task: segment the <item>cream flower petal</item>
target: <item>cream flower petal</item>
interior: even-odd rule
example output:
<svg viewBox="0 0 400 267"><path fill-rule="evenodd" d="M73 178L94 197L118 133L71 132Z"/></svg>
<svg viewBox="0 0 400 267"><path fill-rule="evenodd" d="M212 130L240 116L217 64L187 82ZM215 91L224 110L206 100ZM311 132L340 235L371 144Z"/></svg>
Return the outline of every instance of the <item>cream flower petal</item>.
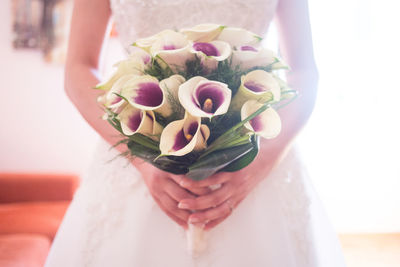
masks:
<svg viewBox="0 0 400 267"><path fill-rule="evenodd" d="M278 81L269 73L263 70L254 70L245 75L241 77L241 85L238 90L232 101L232 109L236 110L240 109L243 104L248 100L258 100L259 102L276 101L280 101L280 87Z"/></svg>
<svg viewBox="0 0 400 267"><path fill-rule="evenodd" d="M179 88L178 96L181 103L187 112L194 116L211 118L214 116L226 113L229 107L232 91L223 83L214 81L210 81L205 78L198 76L196 76L183 83Z"/></svg>
<svg viewBox="0 0 400 267"><path fill-rule="evenodd" d="M166 30L158 36L156 41L151 45L150 51L153 56L157 55L160 51L164 51L180 49L187 46L189 43L185 36L181 33L170 30Z"/></svg>
<svg viewBox="0 0 400 267"><path fill-rule="evenodd" d="M274 58L268 56L264 58L260 58L260 51L256 50L257 51L251 50L236 50L238 51L233 51L232 56L232 65L234 66L238 66L238 65L243 69L248 69L255 66L264 66L268 65L274 61Z"/></svg>
<svg viewBox="0 0 400 267"><path fill-rule="evenodd" d="M116 81L123 76L126 75L132 74L133 75L143 75L144 73L145 65L143 62L143 60L136 57L132 57L125 60L119 62L115 65L117 68L111 76L104 82L98 84L95 88L97 89L106 90L110 90Z"/></svg>
<svg viewBox="0 0 400 267"><path fill-rule="evenodd" d="M238 47L248 45L255 45L259 44L262 39L262 37L261 37L256 34L246 30L242 29L243 28L225 27L219 35L217 39L217 40L224 41L228 43L233 47Z"/></svg>
<svg viewBox="0 0 400 267"><path fill-rule="evenodd" d="M179 86L183 83L185 82L185 78L183 76L179 75L175 74L177 75L173 75L168 78L164 79L165 80L160 81L160 86L164 91L166 94L171 96L175 98L176 99L178 99L178 94Z"/></svg>
<svg viewBox="0 0 400 267"><path fill-rule="evenodd" d="M141 60L145 66L148 66L151 62L151 55L147 52L144 50L137 48L127 57L132 60Z"/></svg>
<svg viewBox="0 0 400 267"><path fill-rule="evenodd" d="M152 137L160 134L162 130L161 126L155 121L154 112L150 111L144 111L131 106L127 105L117 117L117 118L121 123L121 129L124 134L129 136L138 133Z"/></svg>
<svg viewBox="0 0 400 267"><path fill-rule="evenodd" d="M135 75L131 74L129 75L125 75L119 78L114 84L110 90L106 93L105 97L105 101L104 105L108 108L112 109L116 109L122 105L125 101L124 99L119 96L123 87L125 83L133 78L138 77Z"/></svg>
<svg viewBox="0 0 400 267"><path fill-rule="evenodd" d="M171 76L161 81L160 81L159 85L162 89L164 93L165 100L162 106L156 110L155 111L161 114L165 117L167 117L171 115L173 111L173 106L178 104L179 105L178 93L179 87L181 84L185 82L185 78L183 76L179 75L173 75Z"/></svg>
<svg viewBox="0 0 400 267"><path fill-rule="evenodd" d="M204 140L199 140L204 143L207 141L203 139L203 135L201 132L201 118L192 116L186 112L185 118L181 120L170 122L164 129L161 135L160 142L160 150L162 155L167 155L182 156L187 154L194 150L196 146L205 148L206 144L198 144L198 139L199 137Z"/></svg>
<svg viewBox="0 0 400 267"><path fill-rule="evenodd" d="M260 93L262 94L266 92L271 92L275 101L279 101L280 97L280 88L278 83L274 77L269 73L265 71L261 70L255 70L242 77L242 84L246 89L255 93Z"/></svg>
<svg viewBox="0 0 400 267"><path fill-rule="evenodd" d="M165 30L157 35L149 50L151 54L163 68L170 67L174 71L180 70L185 67L186 61L190 59L194 59L194 55L190 51L191 44L182 33L177 32L170 30Z"/></svg>
<svg viewBox="0 0 400 267"><path fill-rule="evenodd" d="M181 32L185 34L187 37L187 39L196 42L209 42L215 39L221 32L225 27L217 24L200 24L190 28L186 28L181 30Z"/></svg>
<svg viewBox="0 0 400 267"><path fill-rule="evenodd" d="M263 48L258 49L252 46L242 46L238 48L240 49L232 52L232 66L239 66L243 69L249 69L256 66L267 66L274 63L271 69L277 69L288 68L285 63L278 59L277 55L271 50Z"/></svg>
<svg viewBox="0 0 400 267"><path fill-rule="evenodd" d="M281 121L278 113L274 109L270 107L245 124L244 125L247 129L264 138L269 139L275 138L279 134L281 130ZM263 104L258 102L255 100L248 100L243 106L241 110L241 119L244 120L258 110Z"/></svg>
<svg viewBox="0 0 400 267"><path fill-rule="evenodd" d="M206 148L207 146L207 141L210 135L210 130L207 125L202 124L200 127L200 131L198 136L197 139L196 145L194 149L196 151L200 151Z"/></svg>
<svg viewBox="0 0 400 267"><path fill-rule="evenodd" d="M135 46L149 52L150 50L150 48L160 37L161 36L165 34L167 34L172 30L164 30L152 36L145 38L139 39L132 45Z"/></svg>
<svg viewBox="0 0 400 267"><path fill-rule="evenodd" d="M191 45L189 44L185 46L185 47L177 49L169 50L163 50L158 52L153 56L155 56L158 63L164 68L168 67L175 72L179 71L184 70L187 61L192 60L194 60L195 56L191 51Z"/></svg>
<svg viewBox="0 0 400 267"><path fill-rule="evenodd" d="M208 43L202 42L197 42L193 44L192 48L192 52L198 54L196 55L202 59L202 63L207 69L212 70L218 66L218 62L226 59L230 57L232 50L229 44L225 42L221 41L213 41Z"/></svg>
<svg viewBox="0 0 400 267"><path fill-rule="evenodd" d="M164 101L164 91L160 88L158 80L156 78L149 75L144 76L137 76L127 81L124 85L121 91L121 95L128 101L128 103L137 108L145 110L153 110L161 107Z"/></svg>

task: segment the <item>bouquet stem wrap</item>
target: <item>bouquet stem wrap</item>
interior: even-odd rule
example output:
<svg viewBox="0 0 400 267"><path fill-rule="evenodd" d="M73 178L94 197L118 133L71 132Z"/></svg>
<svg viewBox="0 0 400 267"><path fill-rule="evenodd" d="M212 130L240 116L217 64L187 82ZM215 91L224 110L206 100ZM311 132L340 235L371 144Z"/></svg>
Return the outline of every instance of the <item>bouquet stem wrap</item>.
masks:
<svg viewBox="0 0 400 267"><path fill-rule="evenodd" d="M187 237L187 246L189 254L194 258L195 258L201 255L207 248L207 235L203 227L198 226L189 223L188 225L188 229L186 233ZM208 187L212 190L216 190L220 188L222 184L215 184Z"/></svg>
<svg viewBox="0 0 400 267"><path fill-rule="evenodd" d="M187 239L187 248L190 255L194 258L198 257L207 249L207 245L206 234L203 228L195 225L193 224L188 224L188 229L186 233Z"/></svg>

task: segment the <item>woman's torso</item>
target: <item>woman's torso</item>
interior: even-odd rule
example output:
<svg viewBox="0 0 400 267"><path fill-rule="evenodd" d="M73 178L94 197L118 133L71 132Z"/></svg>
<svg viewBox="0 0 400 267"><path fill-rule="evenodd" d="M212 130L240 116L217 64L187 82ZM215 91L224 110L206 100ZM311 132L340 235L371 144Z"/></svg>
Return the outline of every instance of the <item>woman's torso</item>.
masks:
<svg viewBox="0 0 400 267"><path fill-rule="evenodd" d="M192 26L203 23L213 23L235 27L240 27L254 32L262 36L266 34L269 25L274 15L278 0L191 0L110 0L114 20L116 24L122 44L126 47L137 39L150 36L165 29L178 29Z"/></svg>

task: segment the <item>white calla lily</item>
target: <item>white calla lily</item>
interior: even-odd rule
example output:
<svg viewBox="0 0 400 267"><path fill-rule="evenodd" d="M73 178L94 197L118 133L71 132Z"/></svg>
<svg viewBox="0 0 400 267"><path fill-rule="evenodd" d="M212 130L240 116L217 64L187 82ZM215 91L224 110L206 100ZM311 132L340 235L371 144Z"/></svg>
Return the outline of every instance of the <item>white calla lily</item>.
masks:
<svg viewBox="0 0 400 267"><path fill-rule="evenodd" d="M140 58L135 56L132 57L129 57L128 59L121 61L115 64L116 68L117 68L111 76L103 82L98 84L95 88L97 89L106 90L110 90L116 81L120 78L125 75L133 74L134 75L144 75L145 65L141 57Z"/></svg>
<svg viewBox="0 0 400 267"><path fill-rule="evenodd" d="M131 105L137 108L144 110L154 110L162 106L164 99L164 93L162 89L159 85L157 78L149 75L142 76L137 76L125 82L121 90L120 95Z"/></svg>
<svg viewBox="0 0 400 267"><path fill-rule="evenodd" d="M187 112L194 116L201 117L207 117L211 119L214 116L223 114L227 112L231 99L231 91L226 84L216 81L212 81L200 76L196 76L183 83L179 88L178 95L180 102Z"/></svg>
<svg viewBox="0 0 400 267"><path fill-rule="evenodd" d="M151 56L149 53L142 49L136 48L128 57L129 59L134 60L141 60L145 66L146 66L150 65L151 61Z"/></svg>
<svg viewBox="0 0 400 267"><path fill-rule="evenodd" d="M126 135L130 136L136 133L140 133L144 135L149 136L150 138L158 140L159 136L162 131L162 126L156 121L155 116L153 111L144 111L129 105L127 105L121 112L117 117L121 124L122 132Z"/></svg>
<svg viewBox="0 0 400 267"><path fill-rule="evenodd" d="M197 42L193 43L192 48L192 52L197 54L196 55L201 58L203 66L204 66L209 70L213 70L217 68L219 62L229 58L232 52L231 46L227 43L222 41L212 41L207 43L205 42Z"/></svg>
<svg viewBox="0 0 400 267"><path fill-rule="evenodd" d="M174 71L184 68L187 60L194 59L194 55L190 52L191 44L182 33L176 32L171 30L167 30L158 36L157 40L153 43L150 49L151 54L157 61L162 67L170 67Z"/></svg>
<svg viewBox="0 0 400 267"><path fill-rule="evenodd" d="M247 45L245 46L241 46L232 52L232 66L239 66L243 69L249 69L258 66L266 66L271 65L271 70L289 68L283 61L281 61L273 51L265 48L258 48L251 46Z"/></svg>
<svg viewBox="0 0 400 267"><path fill-rule="evenodd" d="M117 80L109 91L105 94L104 99L104 106L118 113L118 111L122 105L127 102L123 99L123 98L119 96L123 87L126 82L138 76L131 74L129 75L125 75L121 77Z"/></svg>
<svg viewBox="0 0 400 267"><path fill-rule="evenodd" d="M206 142L209 137L210 133L209 128L205 125L201 125L201 118L192 116L187 112L184 119L171 122L164 129L161 135L160 142L160 150L162 155L166 155L181 156L185 155L195 150L201 150L206 148L207 144Z"/></svg>
<svg viewBox="0 0 400 267"><path fill-rule="evenodd" d="M160 82L160 86L164 91L164 92L170 96L171 96L177 100L178 100L178 94L179 86L183 83L185 82L185 78L183 76L176 74L175 74L161 81Z"/></svg>
<svg viewBox="0 0 400 267"><path fill-rule="evenodd" d="M281 130L281 122L279 114L272 108L270 107L243 125L247 128L247 129L264 138L269 139L275 138L279 134ZM241 119L244 120L255 112L264 105L255 100L249 100L242 106L241 113Z"/></svg>
<svg viewBox="0 0 400 267"><path fill-rule="evenodd" d="M195 58L193 53L191 53L190 48L190 44L186 45L188 46L179 49L171 50L166 50L158 52L155 56L156 59L159 64L164 68L165 68L169 67L172 71L176 72L184 70L186 66L186 62Z"/></svg>
<svg viewBox="0 0 400 267"><path fill-rule="evenodd" d="M151 54L154 55L160 52L161 51L166 51L179 49L184 47L188 45L190 43L189 42L184 35L178 32L170 30L166 30L159 34L156 41L153 43L150 49Z"/></svg>
<svg viewBox="0 0 400 267"><path fill-rule="evenodd" d="M161 114L165 117L169 116L173 113L173 109L174 105L179 105L178 93L179 87L181 84L185 82L185 78L183 76L179 75L173 75L171 76L161 81L160 81L159 85L160 87L163 91L165 100L161 107L155 110L157 112Z"/></svg>
<svg viewBox="0 0 400 267"><path fill-rule="evenodd" d="M258 44L262 41L262 37L254 33L241 28L229 27L225 27L219 35L218 34L217 40L223 41L228 43L233 47L248 46L246 45L253 46L254 46Z"/></svg>
<svg viewBox="0 0 400 267"><path fill-rule="evenodd" d="M263 70L254 70L245 75L241 76L241 84L237 92L232 101L231 110L239 110L242 106L247 100L256 100L263 103L274 100L275 101L280 101L280 87L278 82L273 75Z"/></svg>
<svg viewBox="0 0 400 267"><path fill-rule="evenodd" d="M225 27L217 24L200 24L190 28L185 28L180 31L185 34L188 40L190 40L194 42L209 42L215 39L221 32Z"/></svg>
<svg viewBox="0 0 400 267"><path fill-rule="evenodd" d="M164 34L166 34L172 30L164 30L162 31L149 37L138 39L134 44L133 42L133 46L140 48L148 52L150 52L150 49L153 44Z"/></svg>

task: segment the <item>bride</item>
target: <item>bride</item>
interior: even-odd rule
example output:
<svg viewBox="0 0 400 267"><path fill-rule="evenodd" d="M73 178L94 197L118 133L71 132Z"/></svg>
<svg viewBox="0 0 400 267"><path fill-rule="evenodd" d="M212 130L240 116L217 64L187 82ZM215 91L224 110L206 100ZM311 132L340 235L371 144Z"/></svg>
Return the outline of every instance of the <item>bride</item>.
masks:
<svg viewBox="0 0 400 267"><path fill-rule="evenodd" d="M103 138L94 154L93 162L73 200L55 239L46 263L46 267L79 266L213 266L222 267L226 266L323 267L337 267L344 266L341 250L336 237L310 184L305 170L295 149L290 145L311 114L316 97L317 73L313 56L307 1L302 0L75 0L66 70L65 85L67 94L85 119ZM258 158L247 167L234 173L220 173L200 182L194 182L182 175L174 175L164 172L136 159L132 161L117 156L125 147L109 148L120 139L109 123L100 120L103 112L96 104L98 92L91 89L98 81L93 71L99 67L99 56L110 16L116 21L122 44L128 48L130 43L139 38L150 36L162 30L189 27L202 23L214 23L245 28L262 36L266 33L270 22L275 16L280 36L280 50L283 58L292 69L287 74L288 83L300 92L300 98L279 112L283 123L281 134L275 139L263 141ZM187 253L185 231L189 222L206 229L208 249L195 259ZM209 186L222 185L219 189L212 191Z"/></svg>

